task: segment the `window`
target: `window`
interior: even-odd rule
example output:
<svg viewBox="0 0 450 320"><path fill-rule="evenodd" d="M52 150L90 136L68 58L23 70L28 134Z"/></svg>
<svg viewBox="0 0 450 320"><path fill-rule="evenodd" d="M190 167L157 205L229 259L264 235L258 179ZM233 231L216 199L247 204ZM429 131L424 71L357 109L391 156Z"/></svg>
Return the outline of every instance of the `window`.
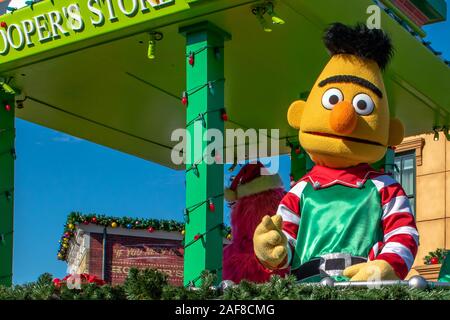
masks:
<svg viewBox="0 0 450 320"><path fill-rule="evenodd" d="M406 194L410 201L413 212L415 215L415 204L416 192L415 188L416 164L416 156L414 151L407 152L396 154L395 159L395 164L394 177L402 186Z"/></svg>

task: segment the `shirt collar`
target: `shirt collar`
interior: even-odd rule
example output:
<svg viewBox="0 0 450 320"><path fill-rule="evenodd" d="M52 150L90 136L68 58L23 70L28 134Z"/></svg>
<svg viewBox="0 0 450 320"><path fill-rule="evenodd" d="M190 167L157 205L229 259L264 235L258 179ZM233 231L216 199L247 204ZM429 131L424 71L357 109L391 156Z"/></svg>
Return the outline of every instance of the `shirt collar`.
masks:
<svg viewBox="0 0 450 320"><path fill-rule="evenodd" d="M321 189L338 184L354 188L361 188L368 179L385 174L382 172L377 171L367 164L359 164L359 165L352 167L341 169L337 169L316 165L312 169L311 171L301 178L301 181L305 181L310 182L315 189Z"/></svg>

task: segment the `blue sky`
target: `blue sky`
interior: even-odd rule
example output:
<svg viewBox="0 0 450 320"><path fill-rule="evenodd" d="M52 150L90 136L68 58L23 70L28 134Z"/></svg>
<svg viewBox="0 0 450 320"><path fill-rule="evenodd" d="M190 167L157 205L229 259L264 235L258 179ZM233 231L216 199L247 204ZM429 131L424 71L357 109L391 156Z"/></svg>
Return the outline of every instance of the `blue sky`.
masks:
<svg viewBox="0 0 450 320"><path fill-rule="evenodd" d="M17 152L15 186L14 283L18 284L34 280L45 271L59 277L65 275L66 265L56 259L58 243L67 215L72 211L92 212L110 215L162 218L182 220L182 210L185 204L184 171L176 171L82 140L18 119L17 120L16 148ZM444 22L424 28L435 49L444 52L445 58L450 59L450 22ZM280 173L287 187L289 177L289 160L285 155L280 161Z"/></svg>

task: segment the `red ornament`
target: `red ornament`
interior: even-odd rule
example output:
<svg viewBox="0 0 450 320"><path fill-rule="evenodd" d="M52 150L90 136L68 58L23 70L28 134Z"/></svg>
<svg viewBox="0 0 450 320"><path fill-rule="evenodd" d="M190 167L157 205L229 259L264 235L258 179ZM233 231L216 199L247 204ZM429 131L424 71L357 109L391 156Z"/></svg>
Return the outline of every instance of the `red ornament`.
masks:
<svg viewBox="0 0 450 320"><path fill-rule="evenodd" d="M11 106L8 104L5 105L5 110L9 112L11 110Z"/></svg>
<svg viewBox="0 0 450 320"><path fill-rule="evenodd" d="M184 106L187 106L188 102L188 95L186 91L183 91L183 92L182 96L181 101Z"/></svg>
<svg viewBox="0 0 450 320"><path fill-rule="evenodd" d="M0 26L3 28L7 28L7 23L3 21L1 23L0 21Z"/></svg>
<svg viewBox="0 0 450 320"><path fill-rule="evenodd" d="M228 121L228 116L226 112L222 112L221 117L223 121Z"/></svg>
<svg viewBox="0 0 450 320"><path fill-rule="evenodd" d="M85 220L83 222L84 225L88 225L89 223L89 221Z"/></svg>
<svg viewBox="0 0 450 320"><path fill-rule="evenodd" d="M65 232L64 235L67 239L68 238L70 237L70 233L69 232Z"/></svg>
<svg viewBox="0 0 450 320"><path fill-rule="evenodd" d="M438 264L439 263L439 259L436 257L432 257L430 261L432 265L433 264Z"/></svg>
<svg viewBox="0 0 450 320"><path fill-rule="evenodd" d="M153 227L150 227L146 230L150 233L151 233L155 231Z"/></svg>
<svg viewBox="0 0 450 320"><path fill-rule="evenodd" d="M300 148L296 148L295 151L296 154L300 154L301 153L301 149Z"/></svg>
<svg viewBox="0 0 450 320"><path fill-rule="evenodd" d="M215 210L215 206L213 201L212 200L211 198L209 201L209 210L212 212L216 211Z"/></svg>
<svg viewBox="0 0 450 320"><path fill-rule="evenodd" d="M94 217L92 218L91 219L92 224L93 223L97 223L97 219L98 218Z"/></svg>
<svg viewBox="0 0 450 320"><path fill-rule="evenodd" d="M202 237L200 236L202 235L198 234L194 236L194 240L196 241L200 239Z"/></svg>
<svg viewBox="0 0 450 320"><path fill-rule="evenodd" d="M192 67L194 64L195 60L194 53L191 52L189 56L189 63Z"/></svg>

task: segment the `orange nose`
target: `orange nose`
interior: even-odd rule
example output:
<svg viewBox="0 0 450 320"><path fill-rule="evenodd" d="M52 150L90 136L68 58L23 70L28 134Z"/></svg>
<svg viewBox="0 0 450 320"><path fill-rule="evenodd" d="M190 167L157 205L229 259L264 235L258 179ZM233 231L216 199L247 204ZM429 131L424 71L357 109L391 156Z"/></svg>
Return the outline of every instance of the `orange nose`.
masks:
<svg viewBox="0 0 450 320"><path fill-rule="evenodd" d="M329 121L331 129L339 134L351 134L355 130L357 123L357 115L351 103L343 101L334 106L334 108L332 109Z"/></svg>

